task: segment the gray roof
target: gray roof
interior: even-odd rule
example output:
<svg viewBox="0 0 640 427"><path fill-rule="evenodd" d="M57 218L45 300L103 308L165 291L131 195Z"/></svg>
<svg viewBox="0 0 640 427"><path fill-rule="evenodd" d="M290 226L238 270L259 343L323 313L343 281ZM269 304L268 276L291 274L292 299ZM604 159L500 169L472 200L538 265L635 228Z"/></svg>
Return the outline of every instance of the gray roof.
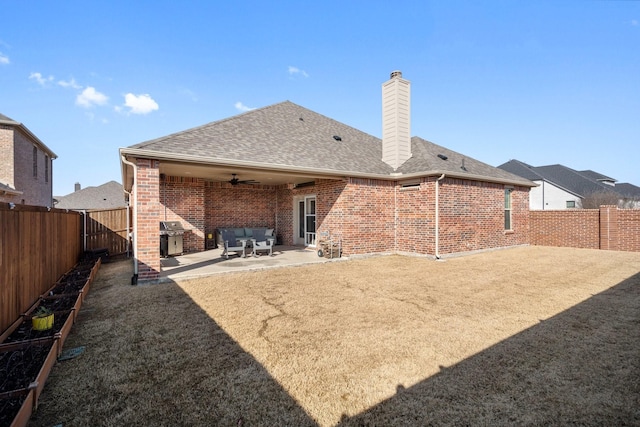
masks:
<svg viewBox="0 0 640 427"><path fill-rule="evenodd" d="M620 183L615 185L615 190L624 197L627 198L637 199L640 200L640 187L634 185L629 183Z"/></svg>
<svg viewBox="0 0 640 427"><path fill-rule="evenodd" d="M1 113L0 114L0 123L8 124L19 125L20 123L8 117Z"/></svg>
<svg viewBox="0 0 640 427"><path fill-rule="evenodd" d="M615 192L620 193L620 183L614 186L601 182L606 181L615 182L616 180L596 172L590 170L584 171L577 171L568 167L559 164L535 167L517 160L511 160L497 167L531 180L544 180L577 196L584 198L593 193L608 192Z"/></svg>
<svg viewBox="0 0 640 427"><path fill-rule="evenodd" d="M125 199L125 195L122 184L111 181L96 187L89 187L76 191L65 196L58 196L54 197L57 201L54 208L77 210L100 209L112 209L126 206Z"/></svg>
<svg viewBox="0 0 640 427"><path fill-rule="evenodd" d="M579 171L579 173L593 180L598 181L607 181L613 183L615 183L617 180L599 173L592 170L582 170L584 171Z"/></svg>
<svg viewBox="0 0 640 427"><path fill-rule="evenodd" d="M416 174L430 175L448 172L478 180L484 178L488 180L532 186L532 183L517 176L416 137L412 138L412 157L396 171L382 160L382 140L366 133L295 104L288 100L274 105L250 111L245 113L128 147L133 150L140 150L170 158L176 155L176 160L186 157L210 162L221 161L249 161L258 162L266 168L309 168L348 176L352 174L391 177L398 173L407 175ZM451 159L443 162L436 154L445 154ZM460 168L463 157L467 171Z"/></svg>
<svg viewBox="0 0 640 427"><path fill-rule="evenodd" d="M558 185L583 198L594 193L613 191L613 187L607 185L591 179L575 170L562 165L552 165L537 167L536 170L539 174L545 177L548 181Z"/></svg>

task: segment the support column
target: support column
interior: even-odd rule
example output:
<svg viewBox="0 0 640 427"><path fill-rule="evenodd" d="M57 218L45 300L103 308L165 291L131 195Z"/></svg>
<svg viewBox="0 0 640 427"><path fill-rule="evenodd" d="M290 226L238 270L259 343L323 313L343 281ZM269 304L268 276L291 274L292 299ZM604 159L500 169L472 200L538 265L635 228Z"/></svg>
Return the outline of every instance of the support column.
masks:
<svg viewBox="0 0 640 427"><path fill-rule="evenodd" d="M603 205L605 206L600 206L600 249L607 250L619 250L619 245L618 238L619 238L618 215L618 210L617 206Z"/></svg>
<svg viewBox="0 0 640 427"><path fill-rule="evenodd" d="M137 204L137 225L136 236L138 244L138 265L139 281L154 280L159 277L160 269L159 226L161 207L159 199L159 161L136 158L137 170L136 200Z"/></svg>

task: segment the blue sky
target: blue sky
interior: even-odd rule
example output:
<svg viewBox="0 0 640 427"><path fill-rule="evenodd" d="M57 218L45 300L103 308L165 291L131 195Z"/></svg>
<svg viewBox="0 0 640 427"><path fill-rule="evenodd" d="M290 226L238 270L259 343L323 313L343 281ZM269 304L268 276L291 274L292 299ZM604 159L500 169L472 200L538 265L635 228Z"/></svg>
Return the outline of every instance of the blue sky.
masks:
<svg viewBox="0 0 640 427"><path fill-rule="evenodd" d="M86 187L121 179L117 149L238 114L243 111L288 100L376 136L381 134L381 85L395 69L412 82L412 133L495 166L514 158L537 166L560 163L578 170L589 169L640 186L640 1L324 1L320 2L264 1L225 2L219 1L49 1L3 0L0 33L0 112L25 125L59 156L54 162L54 195L72 193L75 181Z"/></svg>

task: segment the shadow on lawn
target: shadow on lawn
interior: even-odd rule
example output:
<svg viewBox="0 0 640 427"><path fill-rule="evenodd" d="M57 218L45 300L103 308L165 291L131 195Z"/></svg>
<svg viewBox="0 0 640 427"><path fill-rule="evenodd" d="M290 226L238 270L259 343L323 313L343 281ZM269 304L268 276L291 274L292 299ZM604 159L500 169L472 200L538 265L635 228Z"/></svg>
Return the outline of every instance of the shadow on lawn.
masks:
<svg viewBox="0 0 640 427"><path fill-rule="evenodd" d="M440 373L406 389L399 385L395 396L353 417L343 416L338 426L493 425L640 425L640 273L569 309L495 345L451 367L443 367Z"/></svg>
<svg viewBox="0 0 640 427"><path fill-rule="evenodd" d="M107 270L111 267L107 265L102 268L65 347L86 346L86 353L77 359L56 364L36 412L32 417L30 426L75 425L238 426L271 425L317 426L317 424L255 358L248 353L233 339L175 283L143 286L129 286L128 281L131 271L118 272L118 277Z"/></svg>

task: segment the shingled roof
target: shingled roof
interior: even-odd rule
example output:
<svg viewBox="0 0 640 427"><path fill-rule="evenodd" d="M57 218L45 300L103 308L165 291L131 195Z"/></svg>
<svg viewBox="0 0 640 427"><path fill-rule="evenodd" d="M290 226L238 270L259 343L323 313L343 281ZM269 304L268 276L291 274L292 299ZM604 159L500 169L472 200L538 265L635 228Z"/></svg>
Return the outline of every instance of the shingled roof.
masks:
<svg viewBox="0 0 640 427"><path fill-rule="evenodd" d="M81 210L90 209L112 209L126 206L123 188L121 184L115 181L111 181L96 187L92 186L76 191L65 196L55 197L57 201L55 207L61 209Z"/></svg>
<svg viewBox="0 0 640 427"><path fill-rule="evenodd" d="M403 176L409 177L447 173L470 179L530 186L535 184L518 176L465 156L417 137L412 137L412 157L396 171L382 160L382 140L366 133L291 102L286 101L138 144L120 150L124 154L154 156L167 160L211 163L233 161L252 161L267 169L305 169L347 176L370 176L374 178L399 179ZM437 154L446 155L449 160L443 161ZM461 168L463 158L465 169Z"/></svg>
<svg viewBox="0 0 640 427"><path fill-rule="evenodd" d="M615 179L591 170L578 171L563 165L558 164L543 166L532 166L517 160L511 160L497 167L533 181L540 181L544 180L577 196L583 198L595 193L608 192L615 192L624 196L633 195L635 186L631 184L617 184L613 185L616 181ZM605 181L611 183L606 185Z"/></svg>

